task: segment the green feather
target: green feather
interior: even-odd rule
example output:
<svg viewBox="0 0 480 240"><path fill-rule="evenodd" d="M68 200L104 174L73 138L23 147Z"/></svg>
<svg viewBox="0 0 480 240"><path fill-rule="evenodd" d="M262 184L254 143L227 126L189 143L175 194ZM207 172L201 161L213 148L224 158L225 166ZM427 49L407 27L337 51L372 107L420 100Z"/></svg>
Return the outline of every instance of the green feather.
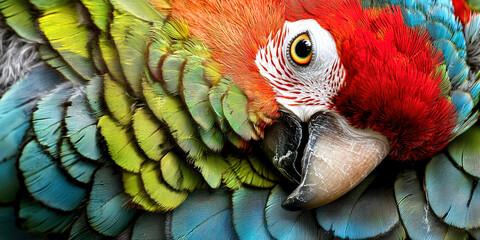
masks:
<svg viewBox="0 0 480 240"><path fill-rule="evenodd" d="M225 116L233 130L245 140L256 139L258 138L249 119L248 108L248 101L246 97L242 91L237 85L231 84L222 101L223 111Z"/></svg>
<svg viewBox="0 0 480 240"><path fill-rule="evenodd" d="M258 156L251 154L248 157L249 162L256 173L257 173L263 177L271 181L278 181L280 180L279 176L272 171L273 166L265 163L266 157L262 159Z"/></svg>
<svg viewBox="0 0 480 240"><path fill-rule="evenodd" d="M457 165L464 169L468 173L480 179L480 126L474 126L463 134L455 139L452 143L448 145L448 151L450 155Z"/></svg>
<svg viewBox="0 0 480 240"><path fill-rule="evenodd" d="M155 212L163 211L163 208L155 203L148 195L145 191L142 181L141 177L139 175L125 172L123 174L123 182L125 191L128 195L132 197L131 201L135 204L146 210L146 211Z"/></svg>
<svg viewBox="0 0 480 240"><path fill-rule="evenodd" d="M132 109L134 105L134 100L122 86L114 81L108 75L104 75L104 96L105 102L109 111L114 119L119 123L124 126L128 126L132 118Z"/></svg>
<svg viewBox="0 0 480 240"><path fill-rule="evenodd" d="M132 0L110 0L111 3L116 9L125 13L129 13L137 18L150 22L159 22L164 20L165 16L162 15L153 8L151 4L148 3L144 0L130 1Z"/></svg>
<svg viewBox="0 0 480 240"><path fill-rule="evenodd" d="M96 69L96 72L98 75L103 74L108 72L108 68L103 58L99 44L99 38L95 37L91 39L90 44L90 52L92 59L93 62ZM98 76L93 76L96 77Z"/></svg>
<svg viewBox="0 0 480 240"><path fill-rule="evenodd" d="M60 55L56 52L46 45L40 45L38 49L40 57L50 66L55 69L59 72L67 79L71 81L76 83L83 84L85 83L85 79L83 78L66 63Z"/></svg>
<svg viewBox="0 0 480 240"><path fill-rule="evenodd" d="M205 147L201 140L198 137L198 133L188 112L184 110L184 106L180 99L166 95L161 87L158 83L154 83L153 86L143 80L143 94L150 109L152 110L156 117L166 123L173 137L181 149L193 158L198 158L202 156Z"/></svg>
<svg viewBox="0 0 480 240"><path fill-rule="evenodd" d="M204 78L204 68L202 65L203 59L198 57L191 56L187 58L183 71L181 85L184 100L192 117L201 128L208 131L213 128L215 121L214 114L208 100L208 94L210 86L208 82Z"/></svg>
<svg viewBox="0 0 480 240"><path fill-rule="evenodd" d="M108 27L110 22L110 14L112 10L110 5L108 1L106 0L81 0L82 4L86 7L89 12L93 22L101 31L106 32L108 31Z"/></svg>
<svg viewBox="0 0 480 240"><path fill-rule="evenodd" d="M34 42L43 42L42 36L37 31L34 19L30 10L28 1L24 0L4 0L0 2L0 12L4 17L7 24L21 37Z"/></svg>
<svg viewBox="0 0 480 240"><path fill-rule="evenodd" d="M70 3L70 0L29 0L30 2L38 8L42 10L44 10L59 7L66 4Z"/></svg>
<svg viewBox="0 0 480 240"><path fill-rule="evenodd" d="M162 176L166 183L171 187L176 190L180 191L185 190L190 192L194 190L201 185L202 181L201 176L192 168L185 163L179 156L172 152L170 152L161 159L160 166Z"/></svg>
<svg viewBox="0 0 480 240"><path fill-rule="evenodd" d="M274 186L274 183L266 179L257 173L255 171L250 163L248 159L230 155L227 159L238 178L242 183L252 186L263 188L270 188Z"/></svg>
<svg viewBox="0 0 480 240"><path fill-rule="evenodd" d="M220 186L222 179L222 175L230 169L229 165L220 155L208 154L202 158L194 159L192 160L194 165L198 168L201 174L207 183L211 188L217 188Z"/></svg>
<svg viewBox="0 0 480 240"><path fill-rule="evenodd" d="M135 136L139 146L143 151L150 159L158 161L173 147L170 143L165 132L159 122L152 113L148 110L144 108L138 108L135 112L133 119L133 125Z"/></svg>
<svg viewBox="0 0 480 240"><path fill-rule="evenodd" d="M86 26L79 24L79 17L74 3L70 4L46 8L41 17L38 19L40 28L48 39L51 45L70 66L85 79L90 80L95 74L95 68L92 63L89 48L89 38Z"/></svg>
<svg viewBox="0 0 480 240"><path fill-rule="evenodd" d="M148 23L141 20L130 15L114 12L114 17L113 22L111 25L111 34L116 45L122 68L127 81L134 92L138 96L140 96L140 92L141 78L144 73L144 68L146 64L145 57L146 47L147 49L148 38L150 31L150 26Z"/></svg>
<svg viewBox="0 0 480 240"><path fill-rule="evenodd" d="M242 183L235 172L232 168L228 168L226 172L224 172L222 176L222 180L223 186L227 188L232 190L236 190L239 189L242 185Z"/></svg>
<svg viewBox="0 0 480 240"><path fill-rule="evenodd" d="M229 88L230 81L226 79L221 79L220 82L211 88L209 94L209 100L212 107L219 120L225 121L224 120L225 116L223 111L222 100ZM218 124L221 126L224 124Z"/></svg>
<svg viewBox="0 0 480 240"><path fill-rule="evenodd" d="M117 125L113 119L110 116L106 115L101 117L98 123L98 126L107 143L108 149L111 157L114 162L121 167L126 170L135 173L139 173L142 164L146 159L136 145L134 136L130 132L123 128Z"/></svg>
<svg viewBox="0 0 480 240"><path fill-rule="evenodd" d="M120 58L116 49L115 43L109 37L106 33L100 33L98 37L99 38L98 42L103 59L108 69L110 74L116 82L120 83L123 86L127 85L126 79L123 73L122 66L120 62Z"/></svg>
<svg viewBox="0 0 480 240"><path fill-rule="evenodd" d="M208 148L214 151L219 151L223 148L225 140L223 133L218 129L215 127L211 128L213 129L208 130L208 131L202 128L199 128L199 133L202 140Z"/></svg>
<svg viewBox="0 0 480 240"><path fill-rule="evenodd" d="M147 193L162 209L166 211L174 209L184 202L188 195L188 193L184 191L177 191L168 187L166 183L164 183L160 173L159 164L155 162L148 162L142 166L141 173L141 178L143 182L143 185Z"/></svg>
<svg viewBox="0 0 480 240"><path fill-rule="evenodd" d="M152 31L152 35L150 44L148 50L148 67L153 77L157 80L162 80L160 68L160 64L163 59L168 51L170 44L165 38L164 34L160 34L162 30L158 26L154 25Z"/></svg>
<svg viewBox="0 0 480 240"><path fill-rule="evenodd" d="M179 94L180 84L181 70L185 63L185 56L177 54L169 55L163 60L161 68L162 80L161 82L165 90L171 95L175 96Z"/></svg>

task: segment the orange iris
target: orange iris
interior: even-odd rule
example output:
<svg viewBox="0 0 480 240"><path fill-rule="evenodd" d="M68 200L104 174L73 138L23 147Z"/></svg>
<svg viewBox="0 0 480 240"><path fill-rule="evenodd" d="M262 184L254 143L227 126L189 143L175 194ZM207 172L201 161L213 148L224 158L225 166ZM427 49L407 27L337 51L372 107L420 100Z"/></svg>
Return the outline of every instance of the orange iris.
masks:
<svg viewBox="0 0 480 240"><path fill-rule="evenodd" d="M296 62L297 64L304 65L308 64L311 60L312 56L312 43L308 35L309 34L304 33L304 34L299 35L292 43L290 47L290 53L292 60Z"/></svg>

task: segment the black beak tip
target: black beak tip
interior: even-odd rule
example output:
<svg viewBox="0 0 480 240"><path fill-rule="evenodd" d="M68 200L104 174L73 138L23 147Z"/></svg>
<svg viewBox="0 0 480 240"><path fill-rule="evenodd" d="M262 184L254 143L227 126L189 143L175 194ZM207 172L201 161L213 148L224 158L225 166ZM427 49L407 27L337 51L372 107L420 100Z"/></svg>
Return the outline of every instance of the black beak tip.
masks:
<svg viewBox="0 0 480 240"><path fill-rule="evenodd" d="M295 211L304 210L304 207L301 201L298 199L294 197L290 197L290 196L282 203L282 207L286 209L291 211Z"/></svg>

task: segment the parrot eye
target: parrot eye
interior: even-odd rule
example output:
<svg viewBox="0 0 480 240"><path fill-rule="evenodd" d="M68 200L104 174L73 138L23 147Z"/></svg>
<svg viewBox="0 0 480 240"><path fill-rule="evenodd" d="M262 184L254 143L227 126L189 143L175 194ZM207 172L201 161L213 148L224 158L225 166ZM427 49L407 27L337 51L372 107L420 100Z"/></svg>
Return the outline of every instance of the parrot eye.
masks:
<svg viewBox="0 0 480 240"><path fill-rule="evenodd" d="M292 60L296 63L300 65L305 65L309 64L312 58L312 43L308 34L304 33L295 38L293 42L291 43L290 48L290 55Z"/></svg>

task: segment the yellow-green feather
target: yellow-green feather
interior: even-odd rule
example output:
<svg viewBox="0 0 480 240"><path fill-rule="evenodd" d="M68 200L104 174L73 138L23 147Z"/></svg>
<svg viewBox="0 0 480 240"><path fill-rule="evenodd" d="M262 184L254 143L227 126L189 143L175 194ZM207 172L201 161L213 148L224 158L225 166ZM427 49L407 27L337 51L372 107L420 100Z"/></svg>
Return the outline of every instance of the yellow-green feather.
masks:
<svg viewBox="0 0 480 240"><path fill-rule="evenodd" d="M166 211L171 210L175 208L185 201L188 195L187 191L177 191L169 187L164 181L161 176L159 164L156 162L148 162L142 166L141 174L141 178L143 182L143 185L147 193L160 207Z"/></svg>
<svg viewBox="0 0 480 240"><path fill-rule="evenodd" d="M123 128L116 123L114 119L107 115L101 117L98 123L98 127L100 128L100 131L107 143L109 153L113 161L119 166L128 171L135 173L139 173L141 168L142 164L146 159L142 154L138 148L135 143L135 139L132 133L127 129Z"/></svg>

